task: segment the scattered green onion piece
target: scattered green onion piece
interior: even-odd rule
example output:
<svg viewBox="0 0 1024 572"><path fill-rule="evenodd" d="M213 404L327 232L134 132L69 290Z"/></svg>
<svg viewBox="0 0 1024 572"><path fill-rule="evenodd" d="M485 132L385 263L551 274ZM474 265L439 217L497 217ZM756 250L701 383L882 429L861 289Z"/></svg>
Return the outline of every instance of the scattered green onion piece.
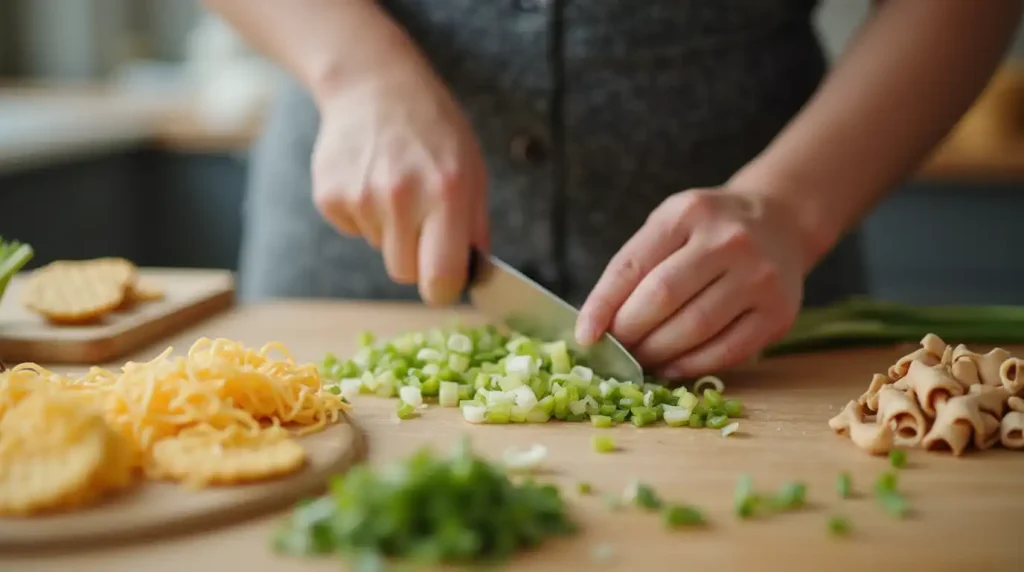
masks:
<svg viewBox="0 0 1024 572"><path fill-rule="evenodd" d="M875 489L876 493L882 494L883 493L896 492L898 487L898 477L896 473L889 471L880 474L876 480Z"/></svg>
<svg viewBox="0 0 1024 572"><path fill-rule="evenodd" d="M617 495L609 493L604 496L604 503L606 508L610 510L617 510L621 508L623 503L621 498Z"/></svg>
<svg viewBox="0 0 1024 572"><path fill-rule="evenodd" d="M578 482L577 489L580 494L587 495L592 494L593 490L591 484L587 482Z"/></svg>
<svg viewBox="0 0 1024 572"><path fill-rule="evenodd" d="M397 417L402 420L410 419L416 416L416 408L412 405L406 402L400 401L399 400L397 410Z"/></svg>
<svg viewBox="0 0 1024 572"><path fill-rule="evenodd" d="M836 483L836 490L839 497L845 499L852 497L852 480L851 475L847 472L842 472L837 476Z"/></svg>
<svg viewBox="0 0 1024 572"><path fill-rule="evenodd" d="M632 503L638 507L650 510L656 510L662 508L663 502L652 487L644 483L638 482L633 482L627 490L626 496L632 499Z"/></svg>
<svg viewBox="0 0 1024 572"><path fill-rule="evenodd" d="M705 422L705 426L709 428L717 429L721 429L729 424L729 418L724 415L715 415L707 418Z"/></svg>
<svg viewBox="0 0 1024 572"><path fill-rule="evenodd" d="M613 425L612 418L608 416L602 415L592 415L590 418L592 425L596 428L611 428Z"/></svg>
<svg viewBox="0 0 1024 572"><path fill-rule="evenodd" d="M762 504L761 499L755 492L752 477L747 474L739 476L734 493L734 509L737 516L742 519L747 519L753 517Z"/></svg>
<svg viewBox="0 0 1024 572"><path fill-rule="evenodd" d="M793 482L784 484L774 498L774 505L776 509L786 511L801 509L805 505L806 497L806 485L801 482Z"/></svg>
<svg viewBox="0 0 1024 572"><path fill-rule="evenodd" d="M607 453L614 452L616 449L615 441L610 436L604 435L594 435L592 438L592 448L599 453Z"/></svg>
<svg viewBox="0 0 1024 572"><path fill-rule="evenodd" d="M663 524L670 528L676 528L696 526L702 525L706 523L705 518L701 511L694 507L682 505L670 505L662 508L661 512Z"/></svg>
<svg viewBox="0 0 1024 572"><path fill-rule="evenodd" d="M692 410L690 414L688 421L689 427L694 428L700 428L705 426L705 416L703 413L696 410Z"/></svg>
<svg viewBox="0 0 1024 572"><path fill-rule="evenodd" d="M837 515L833 515L828 519L827 524L830 534L837 536L847 536L851 531L851 525L848 519Z"/></svg>
<svg viewBox="0 0 1024 572"><path fill-rule="evenodd" d="M890 465L894 468L899 469L905 468L907 464L907 456L906 451L899 449L892 449L889 454Z"/></svg>
<svg viewBox="0 0 1024 572"><path fill-rule="evenodd" d="M686 392L684 387L683 390L685 392L679 395L677 405L680 407L686 408L692 410L698 405L699 401L698 397L692 393Z"/></svg>
<svg viewBox="0 0 1024 572"><path fill-rule="evenodd" d="M610 561L614 556L615 551L613 546L607 543L601 543L593 547L591 551L592 558L597 562L602 563Z"/></svg>
<svg viewBox="0 0 1024 572"><path fill-rule="evenodd" d="M731 422L721 429L721 435L724 437L728 437L733 434L737 432L739 428L739 422Z"/></svg>
<svg viewBox="0 0 1024 572"><path fill-rule="evenodd" d="M909 507L902 495L895 491L883 491L876 494L876 500L881 507L888 513L899 518L905 517L909 511Z"/></svg>
<svg viewBox="0 0 1024 572"><path fill-rule="evenodd" d="M689 409L683 408L675 409L665 410L663 414L663 418L667 425L674 427L680 427L688 425L691 413Z"/></svg>

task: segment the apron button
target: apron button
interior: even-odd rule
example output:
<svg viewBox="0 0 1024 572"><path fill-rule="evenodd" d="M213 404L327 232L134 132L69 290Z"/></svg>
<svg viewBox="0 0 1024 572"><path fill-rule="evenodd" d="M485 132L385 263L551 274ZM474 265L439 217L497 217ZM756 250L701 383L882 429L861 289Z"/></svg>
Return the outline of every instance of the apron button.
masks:
<svg viewBox="0 0 1024 572"><path fill-rule="evenodd" d="M519 161L523 161L534 164L543 162L547 156L547 151L545 143L539 138L527 135L523 135L513 139L510 146L512 157Z"/></svg>

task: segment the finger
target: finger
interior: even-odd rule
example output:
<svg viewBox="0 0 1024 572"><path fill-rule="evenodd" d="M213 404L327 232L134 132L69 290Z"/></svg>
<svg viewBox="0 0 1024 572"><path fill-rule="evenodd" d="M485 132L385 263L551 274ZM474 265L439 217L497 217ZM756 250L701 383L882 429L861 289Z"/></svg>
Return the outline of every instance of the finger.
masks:
<svg viewBox="0 0 1024 572"><path fill-rule="evenodd" d="M350 237L357 237L361 234L353 219L348 213L347 207L342 200L330 196L324 197L318 196L314 196L314 203L323 218L327 222L340 233Z"/></svg>
<svg viewBox="0 0 1024 572"><path fill-rule="evenodd" d="M472 230L470 236L471 245L481 251L486 252L490 252L489 219L489 213L486 193L482 188L473 212L472 225Z"/></svg>
<svg viewBox="0 0 1024 572"><path fill-rule="evenodd" d="M692 377L714 373L741 363L764 347L767 342L767 333L770 325L764 314L758 311L751 311L743 314L718 335L706 343L686 353L661 370L662 375L668 379Z"/></svg>
<svg viewBox="0 0 1024 572"><path fill-rule="evenodd" d="M361 236L376 249L380 248L382 237L382 226L376 202L372 195L367 193L352 201L349 210L355 224L359 230Z"/></svg>
<svg viewBox="0 0 1024 572"><path fill-rule="evenodd" d="M739 316L754 306L749 290L744 288L740 272L730 272L716 279L637 345L633 350L634 356L647 367L657 369L679 355L683 355L718 335Z"/></svg>
<svg viewBox="0 0 1024 572"><path fill-rule="evenodd" d="M381 209L384 214L384 222L381 237L381 248L386 269L391 279L400 284L416 284L418 275L419 213L415 205L411 202L413 189L410 184L403 183L389 194L386 208Z"/></svg>
<svg viewBox="0 0 1024 572"><path fill-rule="evenodd" d="M452 303L458 299L466 279L469 257L469 234L464 206L444 204L427 215L425 219L419 244L419 289L424 301L431 305L444 305Z"/></svg>
<svg viewBox="0 0 1024 572"><path fill-rule="evenodd" d="M610 326L615 314L640 282L650 271L684 244L688 238L688 233L675 226L659 220L646 223L623 247L611 260L581 308L576 327L575 337L581 345L587 346L597 341Z"/></svg>
<svg viewBox="0 0 1024 572"><path fill-rule="evenodd" d="M724 258L710 255L708 251L699 247L698 241L694 240L673 253L644 277L632 292L615 315L610 329L615 338L629 347L641 342L681 308L727 273L727 264Z"/></svg>

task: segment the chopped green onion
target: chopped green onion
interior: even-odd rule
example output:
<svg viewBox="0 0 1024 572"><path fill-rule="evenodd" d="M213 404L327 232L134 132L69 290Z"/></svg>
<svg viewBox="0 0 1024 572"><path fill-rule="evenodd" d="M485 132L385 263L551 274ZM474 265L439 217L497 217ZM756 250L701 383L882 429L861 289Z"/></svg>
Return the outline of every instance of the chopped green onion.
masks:
<svg viewBox="0 0 1024 572"><path fill-rule="evenodd" d="M323 388L350 400L361 394L395 397L417 409L432 398L443 407L460 407L465 422L477 424L544 423L553 419L573 422L590 421L596 428L628 422L642 428L664 420L666 425L722 428L728 425L721 420L742 413L740 402L723 398L724 383L711 375L697 381L692 392L683 387L670 391L660 380L649 376L631 381L601 377L570 350L567 342L536 339L514 332L504 332L493 326L468 328L460 325L404 334L388 339L377 339L370 331L359 336L359 350L346 361L327 353L319 367L324 379Z"/></svg>
<svg viewBox="0 0 1024 572"><path fill-rule="evenodd" d="M712 409L716 409L724 406L724 400L722 396L718 391L709 388L704 390L703 394L704 400L707 406Z"/></svg>
<svg viewBox="0 0 1024 572"><path fill-rule="evenodd" d="M906 467L907 461L907 456L906 451L898 449L894 449L890 451L889 456L890 463L893 468L900 469Z"/></svg>
<svg viewBox="0 0 1024 572"><path fill-rule="evenodd" d="M587 482L578 482L577 489L580 494L587 495L593 493L591 484Z"/></svg>
<svg viewBox="0 0 1024 572"><path fill-rule="evenodd" d="M656 510L662 507L662 501L653 488L645 483L637 482L632 482L623 495L632 502L635 506L651 510Z"/></svg>
<svg viewBox="0 0 1024 572"><path fill-rule="evenodd" d="M727 437L737 432L739 428L739 422L732 422L727 425L721 429L721 434L723 437Z"/></svg>
<svg viewBox="0 0 1024 572"><path fill-rule="evenodd" d="M762 504L762 499L755 493L752 476L745 474L739 477L734 492L734 509L737 516L742 519L746 519L753 516Z"/></svg>
<svg viewBox="0 0 1024 572"><path fill-rule="evenodd" d="M622 506L622 500L619 496L614 494L609 493L604 496L604 503L606 507L610 510L619 510Z"/></svg>
<svg viewBox="0 0 1024 572"><path fill-rule="evenodd" d="M801 482L786 483L774 497L774 505L776 509L787 511L799 509L805 505L806 495L806 485Z"/></svg>
<svg viewBox="0 0 1024 572"><path fill-rule="evenodd" d="M736 418L741 416L743 412L743 406L741 401L734 399L729 399L724 401L723 406L726 415L731 418Z"/></svg>
<svg viewBox="0 0 1024 572"><path fill-rule="evenodd" d="M602 415L592 415L590 418L592 425L596 428L609 428L613 426L612 418L608 416Z"/></svg>
<svg viewBox="0 0 1024 572"><path fill-rule="evenodd" d="M717 429L721 429L729 424L729 420L727 416L723 415L717 415L706 418L708 419L705 422L705 426L709 428Z"/></svg>
<svg viewBox="0 0 1024 572"><path fill-rule="evenodd" d="M847 519L841 516L835 515L829 518L827 524L829 532L835 536L847 536L851 530L851 524Z"/></svg>
<svg viewBox="0 0 1024 572"><path fill-rule="evenodd" d="M881 491L876 494L876 500L881 507L888 513L899 518L905 517L909 511L908 505L902 495L895 491Z"/></svg>
<svg viewBox="0 0 1024 572"><path fill-rule="evenodd" d="M414 406L406 402L400 401L399 400L397 410L397 417L402 420L410 419L416 416L416 410Z"/></svg>
<svg viewBox="0 0 1024 572"><path fill-rule="evenodd" d="M706 523L704 516L701 511L694 507L682 505L671 505L663 507L661 512L663 523L670 528L676 528L701 525Z"/></svg>
<svg viewBox="0 0 1024 572"><path fill-rule="evenodd" d="M378 471L369 465L358 465L332 481L329 495L296 506L274 538L274 549L288 554L308 556L336 554L349 560L354 569L364 569L364 560L379 567L385 559L398 559L412 565L446 564L468 566L506 560L557 535L570 534L577 529L557 488L549 485L539 485L526 478L521 482L513 481L503 469L474 454L465 441L450 457L437 456L430 449L422 449L410 457Z"/></svg>
<svg viewBox="0 0 1024 572"><path fill-rule="evenodd" d="M616 449L615 441L609 436L605 435L594 435L592 438L592 447L596 452L605 453L614 452Z"/></svg>
<svg viewBox="0 0 1024 572"><path fill-rule="evenodd" d="M837 476L836 485L836 490L839 497L845 499L852 497L852 480L851 475L847 472L842 472Z"/></svg>
<svg viewBox="0 0 1024 572"><path fill-rule="evenodd" d="M879 475L876 481L875 488L876 493L881 493L896 492L898 485L898 478L895 472L886 471Z"/></svg>
<svg viewBox="0 0 1024 572"><path fill-rule="evenodd" d="M592 558L596 561L602 563L606 562L612 559L614 555L614 547L607 543L601 543L593 547L591 551Z"/></svg>
<svg viewBox="0 0 1024 572"><path fill-rule="evenodd" d="M514 448L506 449L503 456L504 464L508 469L514 472L530 472L540 467L547 456L548 450L545 446L538 444L534 444L528 449L522 450Z"/></svg>

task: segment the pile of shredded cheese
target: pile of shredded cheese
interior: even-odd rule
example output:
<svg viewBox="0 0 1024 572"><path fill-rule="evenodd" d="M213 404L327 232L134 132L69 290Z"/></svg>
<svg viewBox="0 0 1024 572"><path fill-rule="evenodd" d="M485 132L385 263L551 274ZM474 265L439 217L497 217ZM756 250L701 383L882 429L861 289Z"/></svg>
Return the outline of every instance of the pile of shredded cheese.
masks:
<svg viewBox="0 0 1024 572"><path fill-rule="evenodd" d="M62 376L32 363L20 364L0 374L0 420L6 411L36 391L57 391L64 396L74 396L101 410L108 424L133 444L140 464L145 464L155 444L161 440L178 436L182 432L205 435L213 442L227 440L241 432L253 438L272 440L284 426L298 436L315 432L337 421L348 405L338 396L323 390L319 371L314 364L298 364L281 343L270 343L256 351L232 340L204 338L196 341L185 356L172 356L173 348L169 348L152 360L144 363L128 362L119 372L94 367L81 377Z"/></svg>

